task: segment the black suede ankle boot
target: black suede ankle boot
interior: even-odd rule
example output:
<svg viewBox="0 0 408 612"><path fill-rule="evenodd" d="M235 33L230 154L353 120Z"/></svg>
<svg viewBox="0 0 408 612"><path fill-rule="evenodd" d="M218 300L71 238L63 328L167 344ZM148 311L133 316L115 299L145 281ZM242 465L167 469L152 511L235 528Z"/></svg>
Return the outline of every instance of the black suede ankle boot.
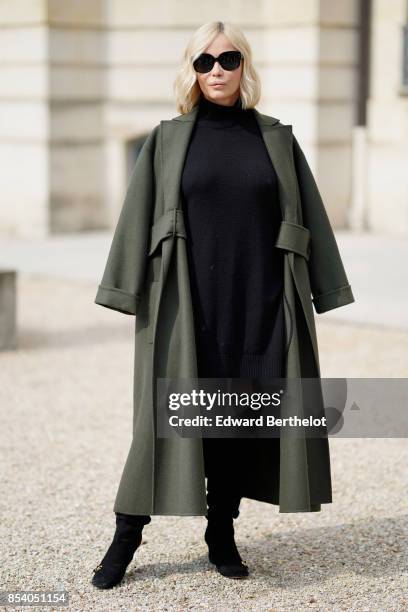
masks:
<svg viewBox="0 0 408 612"><path fill-rule="evenodd" d="M216 565L218 571L224 576L232 578L242 578L248 576L249 572L248 567L242 560L235 543L234 534L233 518L230 516L226 516L209 513L206 516L208 522L204 537L209 549L209 561Z"/></svg>
<svg viewBox="0 0 408 612"><path fill-rule="evenodd" d="M94 574L91 581L93 585L101 589L109 589L121 582L128 566L132 560L135 552L142 542L142 532L144 525L151 522L151 517L147 515L129 515L120 513L116 513L116 529L113 540L100 564L93 570Z"/></svg>

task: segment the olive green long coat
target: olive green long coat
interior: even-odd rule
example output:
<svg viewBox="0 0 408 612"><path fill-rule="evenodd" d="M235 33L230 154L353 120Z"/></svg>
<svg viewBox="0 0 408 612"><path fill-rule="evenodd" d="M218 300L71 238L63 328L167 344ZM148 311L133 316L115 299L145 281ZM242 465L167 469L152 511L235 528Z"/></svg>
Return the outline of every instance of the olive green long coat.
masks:
<svg viewBox="0 0 408 612"><path fill-rule="evenodd" d="M192 303L189 280L185 230L180 192L181 173L197 114L197 106L189 112L161 122L149 134L136 161L116 228L101 282L94 303L135 316L133 439L120 482L113 511L131 514L186 515L205 515L207 508L202 438L160 438L156 436L155 387L156 378L196 378L197 369ZM254 110L266 147L278 176L282 221L275 247L284 250L284 303L287 344L286 373L287 378L321 377L313 309L319 314L354 301L332 229L314 178L301 148L292 131L292 126ZM303 438L284 433L279 440L278 462L264 465L264 475L247 497L279 505L279 512L308 512L321 510L321 503L332 502L328 438ZM291 413L304 414L301 398Z"/></svg>

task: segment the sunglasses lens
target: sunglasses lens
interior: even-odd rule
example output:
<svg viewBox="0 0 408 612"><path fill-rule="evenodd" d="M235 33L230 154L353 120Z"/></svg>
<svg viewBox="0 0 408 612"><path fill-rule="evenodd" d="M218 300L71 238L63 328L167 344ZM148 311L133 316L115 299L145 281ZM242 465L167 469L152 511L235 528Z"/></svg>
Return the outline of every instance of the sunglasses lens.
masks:
<svg viewBox="0 0 408 612"><path fill-rule="evenodd" d="M229 71L234 70L239 67L241 58L241 53L238 51L230 51L222 53L219 57L219 62L223 69ZM213 68L215 61L214 57L210 54L203 53L193 62L193 66L196 71L200 73L205 73L209 72Z"/></svg>
<svg viewBox="0 0 408 612"><path fill-rule="evenodd" d="M232 52L226 52L220 57L220 61L221 65L224 69L229 71L238 68L240 62L241 56L240 52L230 51Z"/></svg>
<svg viewBox="0 0 408 612"><path fill-rule="evenodd" d="M193 66L196 71L200 73L204 73L209 72L212 68L214 64L214 58L209 54L202 54L194 61Z"/></svg>

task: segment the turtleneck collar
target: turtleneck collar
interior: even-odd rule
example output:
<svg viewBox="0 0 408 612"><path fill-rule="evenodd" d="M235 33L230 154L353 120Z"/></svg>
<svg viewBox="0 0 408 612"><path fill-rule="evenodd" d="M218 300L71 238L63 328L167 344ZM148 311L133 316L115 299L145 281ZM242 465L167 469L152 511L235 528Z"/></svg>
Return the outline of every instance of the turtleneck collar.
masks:
<svg viewBox="0 0 408 612"><path fill-rule="evenodd" d="M242 107L242 102L239 96L233 105L225 105L219 104L208 99L201 95L199 102L198 116L200 121L204 120L220 126L233 125L238 120L242 119L246 112Z"/></svg>

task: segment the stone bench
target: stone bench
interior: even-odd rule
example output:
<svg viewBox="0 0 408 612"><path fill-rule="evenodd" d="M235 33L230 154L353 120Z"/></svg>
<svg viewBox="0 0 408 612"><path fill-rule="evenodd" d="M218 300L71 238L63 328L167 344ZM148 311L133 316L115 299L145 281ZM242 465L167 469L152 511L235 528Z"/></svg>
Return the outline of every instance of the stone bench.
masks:
<svg viewBox="0 0 408 612"><path fill-rule="evenodd" d="M15 349L17 344L16 339L16 270L0 268L0 350Z"/></svg>

